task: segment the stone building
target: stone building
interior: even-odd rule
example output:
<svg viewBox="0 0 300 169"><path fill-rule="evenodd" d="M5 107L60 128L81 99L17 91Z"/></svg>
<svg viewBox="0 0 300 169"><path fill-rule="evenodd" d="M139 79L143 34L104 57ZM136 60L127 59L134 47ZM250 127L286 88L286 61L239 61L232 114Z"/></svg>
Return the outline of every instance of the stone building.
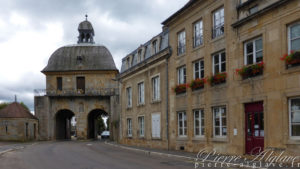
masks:
<svg viewBox="0 0 300 169"><path fill-rule="evenodd" d="M168 79L167 75L168 67L168 59L171 53L168 43L168 31L164 31L147 42L131 53L122 60L122 65L121 72L119 76L121 97L121 117L122 134L121 143L161 148L167 148L168 140L167 121L168 103L167 105L168 91Z"/></svg>
<svg viewBox="0 0 300 169"><path fill-rule="evenodd" d="M79 34L77 44L62 47L56 50L51 56L46 67L41 72L46 75L46 90L36 90L35 103L35 113L39 120L40 128L40 138L44 140L63 139L70 139L71 135L71 120L74 116L76 120L76 134L78 139L96 138L98 132L96 126L96 119L100 116L109 116L110 122L116 124L119 118L116 114L118 101L118 84L116 80L116 76L118 72L111 54L105 46L94 44L94 30L91 24L87 19L79 24L78 28ZM110 126L112 139L116 139L118 135L114 135L117 125Z"/></svg>
<svg viewBox="0 0 300 169"><path fill-rule="evenodd" d="M25 141L36 140L38 136L38 119L20 104L16 102L15 102L8 105L4 108L0 110L0 141Z"/></svg>
<svg viewBox="0 0 300 169"><path fill-rule="evenodd" d="M213 149L220 153L239 154L247 154L256 153L260 150L271 149L279 152L284 151L289 154L299 155L300 145L300 54L300 2L296 0L275 0L271 1L245 0L221 1L209 0L190 0L186 5L163 22L164 30L168 30L169 45L173 52L168 60L168 72L164 78L168 79L168 91L162 91L170 94L160 102L165 102L169 107L161 112L168 114L166 120L169 124L167 129L168 149L182 150L196 152L204 148ZM123 106L127 104L125 85L121 90L122 100L122 115L135 111L131 125L126 125L123 117L123 132L129 131L135 134L138 130L138 114L140 107L133 103L131 109ZM126 83L132 82L132 95L134 103L138 97L138 87L136 78L139 70L135 68L134 73ZM143 146L156 147L155 142L145 142ZM151 118L146 118L144 124L151 125ZM146 94L145 100L151 100L150 96ZM149 64L149 68L156 68L156 65ZM131 142L141 143L132 138ZM128 65L124 59L123 66Z"/></svg>

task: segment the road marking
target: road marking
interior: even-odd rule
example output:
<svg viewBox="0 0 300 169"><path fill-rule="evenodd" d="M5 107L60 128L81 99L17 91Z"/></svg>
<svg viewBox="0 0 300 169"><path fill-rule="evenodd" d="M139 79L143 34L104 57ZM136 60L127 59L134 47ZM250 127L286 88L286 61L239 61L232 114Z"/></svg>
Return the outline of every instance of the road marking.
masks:
<svg viewBox="0 0 300 169"><path fill-rule="evenodd" d="M85 144L88 146L92 146L92 144Z"/></svg>
<svg viewBox="0 0 300 169"><path fill-rule="evenodd" d="M14 150L12 149L8 149L3 151L2 152L1 150L0 155L4 155L3 154Z"/></svg>

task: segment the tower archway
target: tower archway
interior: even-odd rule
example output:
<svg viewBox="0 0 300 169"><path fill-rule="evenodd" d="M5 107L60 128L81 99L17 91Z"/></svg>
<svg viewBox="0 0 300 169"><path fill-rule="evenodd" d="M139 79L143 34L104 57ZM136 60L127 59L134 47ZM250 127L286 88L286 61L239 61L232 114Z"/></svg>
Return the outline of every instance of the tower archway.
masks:
<svg viewBox="0 0 300 169"><path fill-rule="evenodd" d="M62 109L64 110L60 110L56 113L55 120L55 135L56 140L70 140L71 138L71 134L72 130L71 121L72 117L76 116L75 115L73 112L67 109Z"/></svg>
<svg viewBox="0 0 300 169"><path fill-rule="evenodd" d="M95 109L91 111L90 112L88 115L88 136L87 134L88 139L97 139L97 137L100 133L101 135L101 130L104 130L100 128L100 120L104 118L108 118L109 117L108 113L101 109Z"/></svg>

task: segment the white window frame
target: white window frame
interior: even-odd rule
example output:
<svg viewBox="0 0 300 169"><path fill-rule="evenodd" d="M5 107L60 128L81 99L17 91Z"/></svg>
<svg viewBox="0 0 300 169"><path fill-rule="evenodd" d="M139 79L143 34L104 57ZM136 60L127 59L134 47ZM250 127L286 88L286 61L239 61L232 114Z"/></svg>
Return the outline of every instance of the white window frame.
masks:
<svg viewBox="0 0 300 169"><path fill-rule="evenodd" d="M185 111L180 111L182 112L178 112L177 114L178 124L177 122L178 128L178 136L181 137L187 137L187 115ZM180 114L182 115L183 119L180 119ZM180 123L182 123L182 127L180 127ZM182 131L182 134L180 134L180 131ZM185 126L186 124L186 128Z"/></svg>
<svg viewBox="0 0 300 169"><path fill-rule="evenodd" d="M202 19L194 23L193 30L194 28L194 37L193 42L194 48L202 45L203 43L203 23ZM199 44L197 43L198 41L199 43ZM200 43L199 41L200 39Z"/></svg>
<svg viewBox="0 0 300 169"><path fill-rule="evenodd" d="M186 77L187 79L186 70L186 66L182 66L178 68L177 71L177 79L178 79L177 83L180 84L185 84L187 80Z"/></svg>
<svg viewBox="0 0 300 169"><path fill-rule="evenodd" d="M132 107L132 87L127 87L126 89L127 103L127 107L130 108Z"/></svg>
<svg viewBox="0 0 300 169"><path fill-rule="evenodd" d="M193 77L195 81L196 77L196 73L197 74L199 75L199 79L205 78L204 77L205 70L204 67L204 59L200 59L193 63ZM196 65L198 62L198 71L196 71Z"/></svg>
<svg viewBox="0 0 300 169"><path fill-rule="evenodd" d="M145 85L144 81L140 81L142 82L139 82L137 86L138 86L138 105L144 105L145 103Z"/></svg>
<svg viewBox="0 0 300 169"><path fill-rule="evenodd" d="M152 101L159 101L160 99L160 75L156 75L151 78L152 90ZM157 79L157 84L155 80L155 79Z"/></svg>
<svg viewBox="0 0 300 169"><path fill-rule="evenodd" d="M139 130L139 137L145 137L145 116L138 116L138 120Z"/></svg>
<svg viewBox="0 0 300 169"><path fill-rule="evenodd" d="M204 137L205 135L205 117L204 110L202 109L198 109L193 111L194 113L194 136L197 137ZM199 126L196 126L196 120L200 121L199 122ZM199 134L196 134L196 129L198 128L199 130ZM199 115L197 120L196 116L197 112ZM202 119L204 123L203 125L202 123ZM202 132L202 129L204 129L204 132Z"/></svg>
<svg viewBox="0 0 300 169"><path fill-rule="evenodd" d="M298 136L292 136L292 121L290 120L292 120L291 116L292 112L291 101L294 99L300 99L300 97L292 97L294 98L290 98L289 101L289 135L291 139L300 140L300 135ZM300 123L299 124L300 126Z"/></svg>
<svg viewBox="0 0 300 169"><path fill-rule="evenodd" d="M294 25L299 25L300 23L300 22L297 22L288 26L288 51L289 55L291 51L292 50L291 47L291 41L293 40L300 39L300 36L294 39L291 39L291 27L296 26Z"/></svg>
<svg viewBox="0 0 300 169"><path fill-rule="evenodd" d="M225 51L221 51L221 52L216 53L212 55L212 71L214 76L216 74L215 69L215 56L218 55L219 62L218 67L219 65L219 73L223 73L226 72L226 65L227 67L226 60L227 60L226 57L226 53ZM221 60L222 56L222 53L225 53L225 61L222 62ZM220 70L222 69L222 64L225 63L225 71Z"/></svg>
<svg viewBox="0 0 300 169"><path fill-rule="evenodd" d="M218 37L224 35L225 31L225 11L224 7L222 7L218 9L213 12L213 39ZM223 9L223 24L220 20L220 24L218 25L216 25L216 19L217 13L220 18L217 18L217 19L222 20L221 12ZM222 33L219 34L217 33L214 32L218 29L221 29L222 25L224 29Z"/></svg>
<svg viewBox="0 0 300 169"><path fill-rule="evenodd" d="M127 118L127 135L128 137L132 137L132 132L133 134L132 129L132 118Z"/></svg>
<svg viewBox="0 0 300 169"><path fill-rule="evenodd" d="M181 31L180 31L177 36L178 36L177 39L178 43L177 41L178 45L177 43L178 46L177 47L177 53L178 55L182 55L182 54L186 53L186 34L185 30Z"/></svg>
<svg viewBox="0 0 300 169"><path fill-rule="evenodd" d="M247 63L248 61L247 56L251 54L253 55L253 64L259 63L257 61L257 54L258 52L262 52L262 60L263 62L263 45L262 47L262 49L258 50L256 50L256 42L257 40L261 40L262 42L262 46L263 44L263 40L262 37L258 37L258 38L253 39L244 43L244 65L249 65L251 64ZM247 53L247 44L250 44L248 43L252 43L253 47L253 53Z"/></svg>
<svg viewBox="0 0 300 169"><path fill-rule="evenodd" d="M226 138L228 134L228 127L227 123L228 125L227 111L226 106L217 106L219 107L214 107L212 108L213 116L213 136L216 138ZM219 117L220 125L219 127L218 125L220 133L219 135L216 135L215 130L216 126L215 125L215 109L218 109L218 111L221 111L220 114L221 112L221 116ZM223 126L222 121L222 112L223 111L220 110L225 109L225 110L226 126ZM226 135L223 135L222 129L224 128L222 127L226 127Z"/></svg>

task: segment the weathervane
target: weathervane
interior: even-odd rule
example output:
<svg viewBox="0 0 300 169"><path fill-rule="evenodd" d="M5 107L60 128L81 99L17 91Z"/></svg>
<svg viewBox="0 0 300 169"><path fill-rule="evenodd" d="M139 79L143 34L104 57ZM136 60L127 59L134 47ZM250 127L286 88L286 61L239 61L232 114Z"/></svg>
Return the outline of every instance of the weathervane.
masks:
<svg viewBox="0 0 300 169"><path fill-rule="evenodd" d="M85 18L86 16L86 20L87 22L88 15L86 13Z"/></svg>

